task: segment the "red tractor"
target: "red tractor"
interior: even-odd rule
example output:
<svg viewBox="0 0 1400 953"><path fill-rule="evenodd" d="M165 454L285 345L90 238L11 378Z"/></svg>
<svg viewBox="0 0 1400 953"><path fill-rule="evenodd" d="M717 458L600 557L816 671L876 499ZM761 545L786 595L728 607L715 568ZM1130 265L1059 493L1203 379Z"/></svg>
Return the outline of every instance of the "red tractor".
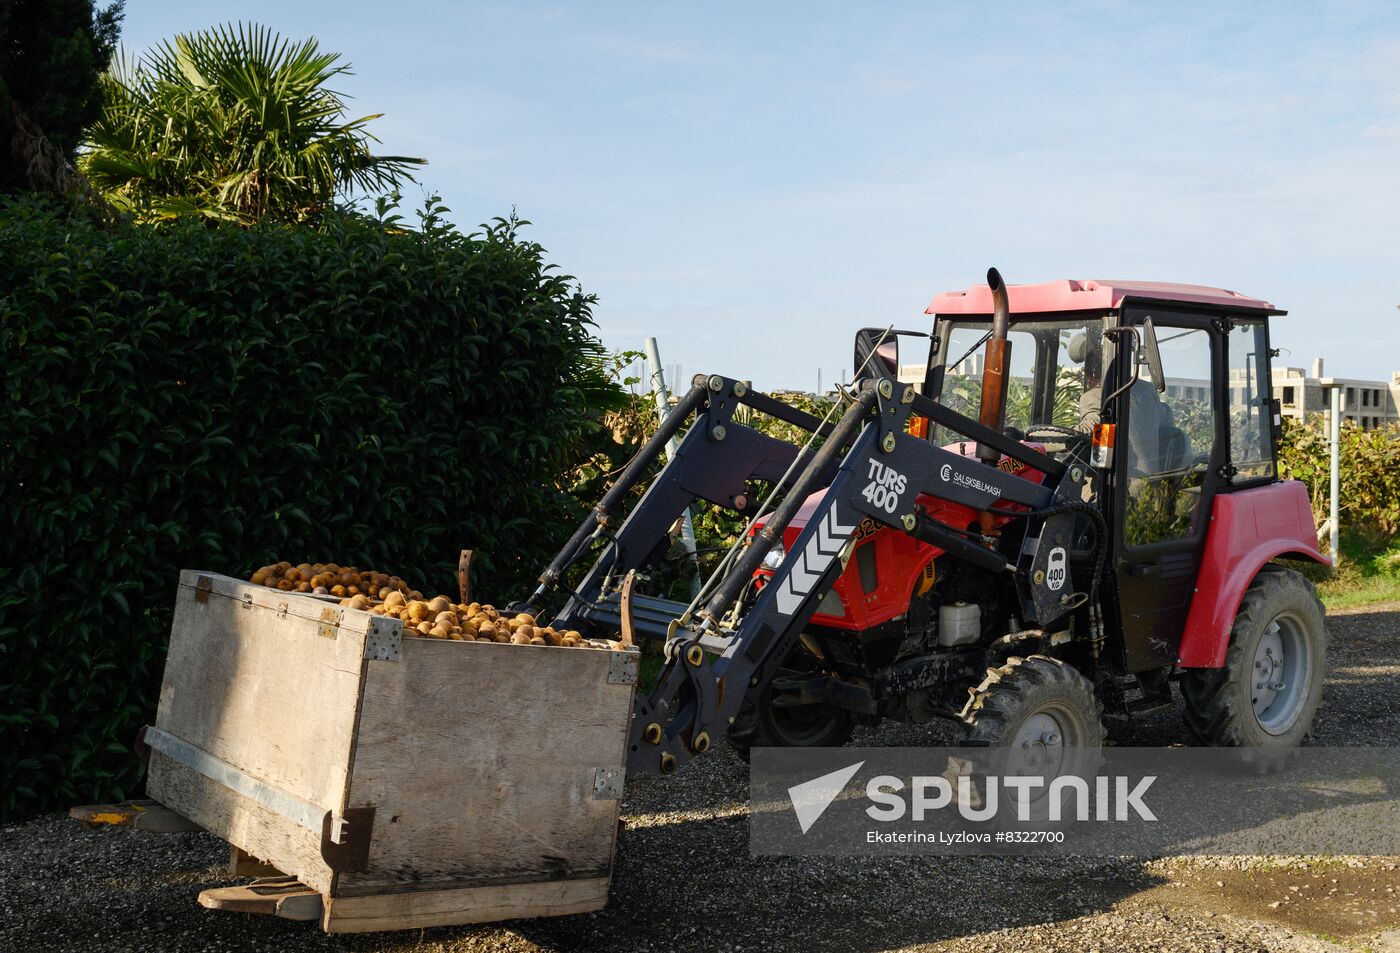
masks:
<svg viewBox="0 0 1400 953"><path fill-rule="evenodd" d="M1070 281L1007 288L993 269L986 284L933 298L931 333L865 329L856 334L856 382L840 420L820 421L722 376L701 377L544 574L531 607L590 549L598 553L553 624L656 636L665 642L667 663L649 694L638 700L631 741L632 767L668 771L725 733L737 747L841 745L856 724L953 718L969 744L1033 747L1043 756L1102 743L1104 713L1133 719L1173 705L1170 683L1180 679L1189 733L1199 743L1286 751L1304 742L1320 702L1327 639L1322 608L1309 581L1281 561L1328 562L1319 550L1306 488L1278 477L1279 409L1271 394L1269 319L1282 313L1264 301L1221 289L1144 282ZM717 504L751 517L747 537L690 605L631 591L664 556L669 527L696 500ZM741 403L811 431L803 447L777 440L735 421ZM668 440L689 424L679 450L618 527L613 516ZM904 364L912 344L921 349L917 364Z"/></svg>

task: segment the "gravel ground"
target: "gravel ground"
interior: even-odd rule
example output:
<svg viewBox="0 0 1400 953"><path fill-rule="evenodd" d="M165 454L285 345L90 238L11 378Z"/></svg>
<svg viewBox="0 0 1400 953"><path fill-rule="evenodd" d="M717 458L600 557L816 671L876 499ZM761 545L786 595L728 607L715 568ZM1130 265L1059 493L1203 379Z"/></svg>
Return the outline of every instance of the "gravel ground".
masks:
<svg viewBox="0 0 1400 953"><path fill-rule="evenodd" d="M1058 950L1314 951L1357 949L1400 952L1400 858L1172 858L1149 862L1121 859L948 858L834 859L750 857L747 842L747 767L723 747L669 779L646 775L630 782L623 806L625 820L610 907L595 914L485 926L344 937L324 936L314 925L203 910L193 902L199 889L231 883L225 872L227 846L209 834L153 835L118 829L88 830L60 815L0 829L0 951L321 951L390 951L739 950L867 951L909 949L963 951ZM1332 616L1332 670L1315 743L1327 745L1389 745L1400 736L1400 605ZM1173 744L1183 740L1178 716L1165 714L1113 735L1119 744ZM859 734L856 744L932 744L947 740L936 729L889 725Z"/></svg>

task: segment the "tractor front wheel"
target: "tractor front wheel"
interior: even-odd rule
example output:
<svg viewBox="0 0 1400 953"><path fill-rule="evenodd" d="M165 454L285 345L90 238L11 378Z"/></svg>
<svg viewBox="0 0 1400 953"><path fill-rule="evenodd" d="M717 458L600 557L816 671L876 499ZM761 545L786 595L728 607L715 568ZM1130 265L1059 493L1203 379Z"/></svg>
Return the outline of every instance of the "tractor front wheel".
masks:
<svg viewBox="0 0 1400 953"><path fill-rule="evenodd" d="M1091 681L1067 662L1045 655L1032 655L1027 657L1012 657L1002 666L989 670L981 684L973 692L963 715L965 725L964 744L975 746L1048 746L1047 755L1058 754L1059 749L1100 748L1105 736L1101 707Z"/></svg>
<svg viewBox="0 0 1400 953"><path fill-rule="evenodd" d="M1311 583L1298 572L1267 565L1255 578L1244 597L1231 632L1224 665L1219 669L1188 669L1180 683L1186 703L1185 722L1197 744L1291 751L1307 740L1322 697L1327 639L1323 609Z"/></svg>
<svg viewBox="0 0 1400 953"><path fill-rule="evenodd" d="M1054 778L1069 775L1085 777L1093 774L1100 764L1105 733L1101 706L1091 681L1067 662L1048 656L1011 657L1004 665L989 670L983 681L974 689L962 716L965 726L963 745L997 749L987 767L1003 775L1031 775L1046 778L1046 789ZM1048 806L1048 791L1044 789L1028 805L1034 816L1044 816Z"/></svg>

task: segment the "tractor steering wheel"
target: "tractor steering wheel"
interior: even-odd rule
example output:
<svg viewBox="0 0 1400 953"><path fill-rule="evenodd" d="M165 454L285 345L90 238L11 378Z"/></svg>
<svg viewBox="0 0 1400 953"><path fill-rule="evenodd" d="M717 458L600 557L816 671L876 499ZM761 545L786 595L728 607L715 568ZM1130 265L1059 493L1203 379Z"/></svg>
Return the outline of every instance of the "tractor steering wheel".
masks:
<svg viewBox="0 0 1400 953"><path fill-rule="evenodd" d="M1049 424L1037 424L1030 426L1026 432L1026 439L1032 439L1035 435L1043 433L1058 435L1073 440L1083 440L1087 438L1083 432L1072 428Z"/></svg>
<svg viewBox="0 0 1400 953"><path fill-rule="evenodd" d="M1050 424L1034 424L1027 429L1025 440L1032 441L1042 434L1061 438L1057 441L1063 445L1063 452L1067 459L1078 460L1083 456L1082 452L1088 445L1088 436L1081 431L1071 428Z"/></svg>

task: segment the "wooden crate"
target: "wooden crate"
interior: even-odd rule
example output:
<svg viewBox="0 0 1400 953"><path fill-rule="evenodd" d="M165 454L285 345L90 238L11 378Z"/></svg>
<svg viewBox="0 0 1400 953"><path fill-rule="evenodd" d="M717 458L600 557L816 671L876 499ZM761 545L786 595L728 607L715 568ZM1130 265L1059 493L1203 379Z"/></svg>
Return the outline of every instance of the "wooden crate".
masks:
<svg viewBox="0 0 1400 953"><path fill-rule="evenodd" d="M157 720L144 734L150 753L148 792L152 798L322 894L322 926L328 932L360 932L584 912L605 906L611 874L637 664L636 652L404 638L400 622L312 597L257 586L216 574L185 571L181 578Z"/></svg>

